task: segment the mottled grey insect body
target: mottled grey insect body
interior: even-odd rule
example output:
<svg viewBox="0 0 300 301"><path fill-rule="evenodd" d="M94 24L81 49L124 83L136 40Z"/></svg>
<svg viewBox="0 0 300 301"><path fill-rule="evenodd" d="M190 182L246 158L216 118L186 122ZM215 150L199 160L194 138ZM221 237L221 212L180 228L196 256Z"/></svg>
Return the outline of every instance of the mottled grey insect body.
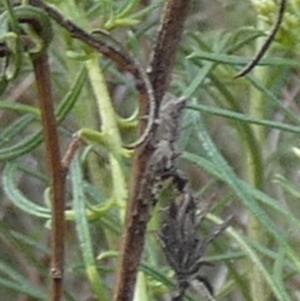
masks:
<svg viewBox="0 0 300 301"><path fill-rule="evenodd" d="M168 262L171 267L175 272L177 285L171 301L177 301L182 300L185 290L190 286L200 281L204 284L211 296L213 292L213 288L207 279L200 274L203 266L213 266L210 262L203 260L204 253L209 243L226 229L230 221L230 217L221 225L217 227L208 236L203 238L199 236L198 231L199 224L203 218L197 215L198 207L197 200L189 191L179 192L176 198L171 201L164 218L164 222L161 230L158 236Z"/></svg>
<svg viewBox="0 0 300 301"><path fill-rule="evenodd" d="M180 98L182 99L173 99L168 101L162 105L157 122L157 126L153 135L153 146L155 150L147 166L148 182L152 184L152 193L156 202L164 181L169 178L175 177L177 173L176 160L180 154L177 144L180 136L182 116L187 103L187 99Z"/></svg>

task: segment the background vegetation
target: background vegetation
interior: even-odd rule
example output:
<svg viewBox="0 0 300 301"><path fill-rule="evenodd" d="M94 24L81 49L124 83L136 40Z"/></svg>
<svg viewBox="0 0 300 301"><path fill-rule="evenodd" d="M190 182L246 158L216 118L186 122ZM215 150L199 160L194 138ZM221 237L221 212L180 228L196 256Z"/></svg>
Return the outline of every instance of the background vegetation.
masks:
<svg viewBox="0 0 300 301"><path fill-rule="evenodd" d="M244 78L234 78L235 74L247 63L258 49L275 19L279 3L275 1L198 1L194 0L192 5L178 52L169 93L177 97L185 96L190 99L184 117L180 143L181 152L180 167L188 176L194 193L202 199L215 199L214 205L198 232L205 235L230 214L234 215L230 228L212 243L206 255L216 266L202 270L204 275L210 280L215 290L215 299L237 301L300 300L300 264L299 247L300 205L298 136L300 132L299 105L299 68L297 36L300 3L290 0L280 31L270 50L253 72ZM54 103L59 124L58 130L62 153L66 151L74 133L80 132L85 141L75 157L67 178L65 281L64 290L65 300L109 300L112 291L114 271L118 268L117 253L122 232L129 183L132 173L132 151L127 151L122 163L114 161L113 149L94 131L111 131L117 123L124 142L133 141L135 136L137 97L132 78L122 72L110 61L97 54L81 42L75 40L56 23L52 22L54 36L48 49ZM5 296L5 300L48 300L51 218L48 169L41 129L40 112L36 104L37 95L32 64L26 53L15 77L10 79L1 96L0 107L0 153L2 182L0 228L0 296ZM50 1L67 17L86 30L105 29L141 62L145 69L149 63L164 1L130 0L80 1ZM165 300L167 294L172 291L174 274L167 264L155 235L160 228L161 213L166 203L163 195L149 223L144 253L136 288L136 300ZM107 92L108 107L103 108L100 104ZM109 111L115 124L104 121ZM2 57L2 72L7 70L7 62ZM202 297L191 294L189 300L198 300ZM112 106L119 117L112 112Z"/></svg>

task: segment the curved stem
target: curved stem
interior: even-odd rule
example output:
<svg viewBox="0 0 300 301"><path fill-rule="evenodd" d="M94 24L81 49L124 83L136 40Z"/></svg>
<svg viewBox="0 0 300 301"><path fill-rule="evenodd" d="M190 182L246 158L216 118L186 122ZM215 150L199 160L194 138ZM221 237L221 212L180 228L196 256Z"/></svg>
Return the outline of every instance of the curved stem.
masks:
<svg viewBox="0 0 300 301"><path fill-rule="evenodd" d="M128 145L125 145L126 148L131 149L137 148L147 141L154 125L156 104L154 98L152 86L148 77L143 69L135 58L127 53L124 53L121 45L112 46L103 40L98 39L93 35L89 34L70 20L67 19L51 6L49 6L40 0L30 0L30 3L45 10L57 23L69 31L73 38L80 40L110 59L122 70L130 73L134 77L136 88L139 93L140 111L140 116L148 116L140 122L139 129L141 133L139 138L134 142ZM116 42L111 36L102 32L105 37L112 42ZM121 49L116 49L120 46Z"/></svg>

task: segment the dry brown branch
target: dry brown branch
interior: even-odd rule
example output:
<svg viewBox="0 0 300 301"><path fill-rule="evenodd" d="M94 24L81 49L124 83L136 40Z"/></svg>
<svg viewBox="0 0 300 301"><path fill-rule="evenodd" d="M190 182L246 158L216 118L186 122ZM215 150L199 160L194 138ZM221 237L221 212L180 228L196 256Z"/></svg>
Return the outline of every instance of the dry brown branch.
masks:
<svg viewBox="0 0 300 301"><path fill-rule="evenodd" d="M151 216L151 212L155 202L155 198L152 190L155 183L154 175L149 174L149 165L157 147L157 143L154 129L154 134L144 147L137 150L134 158L130 192L130 197L126 212L125 231L123 235L119 262L114 290L113 301L131 301L133 297L137 271L143 250L147 224ZM153 58L151 62L149 75L153 86L153 90L156 103L156 118L158 117L159 105L164 96L169 84L175 57L187 14L190 1L186 0L169 0L165 7L161 22L161 26L154 51ZM146 113L145 108L142 108L142 115Z"/></svg>
<svg viewBox="0 0 300 301"><path fill-rule="evenodd" d="M46 52L42 51L40 54L32 57L38 93L38 104L41 111L46 151L49 171L51 180L52 204L52 221L51 244L52 249L51 260L51 274L52 286L51 301L57 301L61 300L64 262L64 218L65 202L64 200L65 194L64 171L61 164L61 158L57 130L57 124L55 119L52 95L51 86L50 69L48 63L48 58Z"/></svg>

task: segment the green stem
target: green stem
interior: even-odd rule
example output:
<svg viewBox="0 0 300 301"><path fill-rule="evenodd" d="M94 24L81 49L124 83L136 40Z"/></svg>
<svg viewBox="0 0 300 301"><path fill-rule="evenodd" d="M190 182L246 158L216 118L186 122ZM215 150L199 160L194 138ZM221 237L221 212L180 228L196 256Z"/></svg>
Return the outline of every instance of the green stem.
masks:
<svg viewBox="0 0 300 301"><path fill-rule="evenodd" d="M98 120L96 112L96 107L94 101L86 101L89 97L89 92L86 86L82 92L82 97L78 100L74 109L74 113L78 122L79 128L87 128L96 129L98 126ZM106 194L107 192L106 187L108 186L106 180L104 179L108 177L104 177L99 168L99 162L97 154L91 152L87 158L87 167L89 176L91 183L101 190L102 189ZM68 16L72 11L72 18L76 23L83 27L90 30L90 27L84 15L73 0L66 0L61 2L59 5L60 10L64 12L64 15ZM78 67L78 61L72 59L67 61L68 73L70 77L69 81L73 83L74 79L72 75L77 73ZM66 43L66 50L71 49L82 49L82 45L79 42L69 38L67 35L64 39Z"/></svg>
<svg viewBox="0 0 300 301"><path fill-rule="evenodd" d="M266 300L266 295L267 293L264 278L259 268L255 265L251 265L249 277L250 279L250 289L252 300ZM249 103L249 115L255 118L263 120L265 116L265 105L266 101L264 95L253 86L251 84ZM259 175L256 173L258 161L251 155L248 149L246 151L246 174L249 184L259 189L263 189L264 184L263 181L263 175ZM257 218L253 215L249 213L248 234L253 241L262 242L264 236L264 232ZM265 132L264 128L257 125L251 125L255 139L256 139L257 151L261 155L263 146L265 141ZM257 67L254 71L254 75L261 83L266 84L266 80L268 77L270 69L267 67ZM264 39L258 39L256 47L259 50ZM262 166L259 170L263 171ZM259 23L259 27L263 26Z"/></svg>
<svg viewBox="0 0 300 301"><path fill-rule="evenodd" d="M85 196L82 184L83 178L78 156L76 156L71 168L71 176L73 188L74 207L76 222L76 226L77 234L79 239L85 265L86 274L91 286L97 297L97 300L102 301L109 301L106 291L105 287L104 282L101 278L97 270L97 266L96 261L94 254L92 240L89 226L86 214L85 201Z"/></svg>
<svg viewBox="0 0 300 301"><path fill-rule="evenodd" d="M121 138L117 124L116 116L109 94L102 71L99 66L98 58L98 54L94 53L90 55L90 59L86 61L86 65L88 72L91 84L96 100L98 110L102 123L101 133L105 137L108 148L112 150L109 155L110 164L113 183L112 192L112 197L118 205L124 208L128 195L127 185L121 164L123 150ZM124 217L124 210L122 210L121 216Z"/></svg>

